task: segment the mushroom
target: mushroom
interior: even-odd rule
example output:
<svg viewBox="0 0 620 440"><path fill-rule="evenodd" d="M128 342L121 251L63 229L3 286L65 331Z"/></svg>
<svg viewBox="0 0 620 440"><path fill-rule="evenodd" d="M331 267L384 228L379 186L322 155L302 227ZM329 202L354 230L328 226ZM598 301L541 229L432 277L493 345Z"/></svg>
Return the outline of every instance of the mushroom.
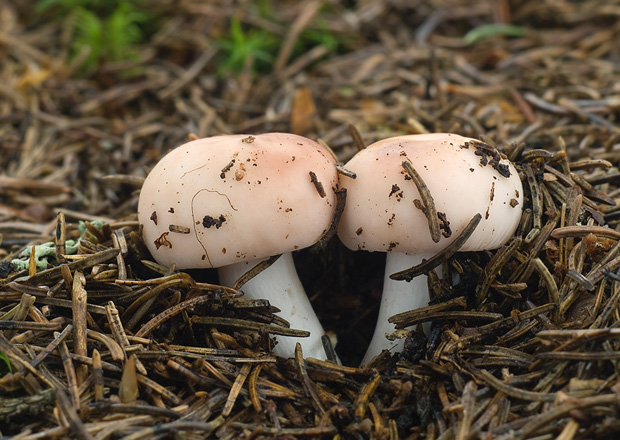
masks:
<svg viewBox="0 0 620 440"><path fill-rule="evenodd" d="M281 315L295 328L310 331L309 338L278 337L274 353L283 356L293 356L296 342L301 342L304 355L324 359L326 355L321 340L324 331L305 293L294 266L291 252L317 243L330 228L335 213L337 180L335 160L330 152L315 142L294 134L270 133L258 135L226 135L194 140L172 150L155 166L146 179L140 194L138 214L146 244L156 261L165 266L175 264L178 269L203 268L218 268L221 284L231 286L242 275L262 261L279 254L284 254L265 270L243 285L242 289L246 297L266 300L281 310Z"/></svg>
<svg viewBox="0 0 620 440"><path fill-rule="evenodd" d="M426 306L429 301L427 276L419 276L408 282L394 280L390 276L429 259L454 241L477 214L481 216L480 222L459 251L474 251L495 249L503 245L514 233L520 220L523 190L520 179L512 164L494 148L477 140L453 134L430 134L401 136L378 141L358 153L345 165L346 169L356 174L357 179L341 178L341 186L347 190L347 202L339 225L338 236L348 249L387 252L383 291L376 329L362 363L366 364L384 349L402 350L403 340L388 341L386 334L393 333L395 328L387 319L398 313ZM424 211L436 215L441 233L431 237L429 221ZM427 189L434 203L435 211L422 202L418 184ZM407 168L412 169L419 177L414 180Z"/></svg>

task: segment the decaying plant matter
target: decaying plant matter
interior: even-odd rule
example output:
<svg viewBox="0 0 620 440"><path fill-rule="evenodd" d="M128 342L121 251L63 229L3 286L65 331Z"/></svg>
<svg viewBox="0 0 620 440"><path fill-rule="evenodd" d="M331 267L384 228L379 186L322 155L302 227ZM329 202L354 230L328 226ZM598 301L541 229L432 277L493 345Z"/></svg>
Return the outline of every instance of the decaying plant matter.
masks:
<svg viewBox="0 0 620 440"><path fill-rule="evenodd" d="M80 77L80 57L72 58L59 22L34 22L30 2L0 2L0 432L19 439L60 438L308 438L447 439L608 438L620 431L619 345L620 241L618 208L620 173L618 1L424 2L264 2L272 11L247 6L247 2L161 1L149 2L149 17L160 17L138 58L120 63L101 61L94 73ZM216 275L176 270L154 264L141 239L136 216L137 193L147 172L167 150L186 141L190 132L201 138L221 133L275 132L294 132L327 143L344 164L362 146L392 135L431 132L454 132L496 146L514 162L524 184L524 213L514 238L498 251L440 254L443 277L429 273L431 306L391 317L399 329L433 321L429 338L420 331L397 333L408 337L402 355L376 357L366 369L356 368L370 338L381 288L383 261L378 255L355 255L332 239L316 253L302 251L297 262L299 274L326 329L336 332L342 366L304 358L300 350L288 361L270 354L270 334L300 336L299 329L289 329L268 302L244 298L238 290L218 286ZM237 20L248 37L268 32L276 43L257 69L250 55L240 70L224 74L218 67L228 55L253 49L218 45L218 39L229 39L231 19ZM50 242L44 255L34 246L21 258L26 247Z"/></svg>

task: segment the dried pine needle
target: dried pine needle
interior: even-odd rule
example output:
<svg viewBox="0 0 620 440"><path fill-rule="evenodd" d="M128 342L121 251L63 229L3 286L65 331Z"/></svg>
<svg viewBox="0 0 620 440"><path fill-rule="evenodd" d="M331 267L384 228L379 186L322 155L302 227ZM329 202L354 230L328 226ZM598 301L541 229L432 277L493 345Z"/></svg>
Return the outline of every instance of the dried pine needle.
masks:
<svg viewBox="0 0 620 440"><path fill-rule="evenodd" d="M417 172L409 161L403 161L402 166L405 170L416 186L420 195L424 213L428 221L431 238L435 243L439 242L441 235L439 219L433 198L427 186L420 175Z"/></svg>

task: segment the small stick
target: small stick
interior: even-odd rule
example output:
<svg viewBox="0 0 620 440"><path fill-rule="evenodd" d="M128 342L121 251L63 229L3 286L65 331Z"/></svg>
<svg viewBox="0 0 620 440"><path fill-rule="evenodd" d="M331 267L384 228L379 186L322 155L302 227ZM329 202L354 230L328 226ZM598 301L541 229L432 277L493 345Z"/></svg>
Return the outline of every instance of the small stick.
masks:
<svg viewBox="0 0 620 440"><path fill-rule="evenodd" d="M123 349L130 344L126 334L117 309L113 301L109 301L106 306L106 313L113 337ZM146 375L147 373L146 369L139 359L136 358L135 363L136 363L136 367L139 373Z"/></svg>
<svg viewBox="0 0 620 440"><path fill-rule="evenodd" d="M598 237L609 238L617 240L620 240L620 232L617 231L609 227L589 225L583 225L579 226L566 226L554 229L550 236L557 239L571 237L582 237L590 233L594 234Z"/></svg>
<svg viewBox="0 0 620 440"><path fill-rule="evenodd" d="M166 364L168 368L169 368L175 372L180 374L189 380L203 387L213 387L216 383L215 379L209 378L198 374L190 368L191 364L187 366L178 362L183 362L183 359L172 360L174 359L169 359Z"/></svg>
<svg viewBox="0 0 620 440"><path fill-rule="evenodd" d="M363 150L366 146L361 135L357 129L353 124L348 124L347 128L353 140L353 144L357 149L359 151Z"/></svg>
<svg viewBox="0 0 620 440"><path fill-rule="evenodd" d="M224 293L229 297L241 297L243 294L237 290L221 285L197 282L189 275L183 272L179 272L174 274L148 280L115 280L115 283L121 285L126 285L149 286L162 284L174 279L182 279L186 280L187 286L198 290L202 290L212 292L218 292L219 296ZM143 261L143 263L150 263L147 261Z"/></svg>
<svg viewBox="0 0 620 440"><path fill-rule="evenodd" d="M466 299L463 295L440 303L427 306L413 310L406 311L395 315L389 318L389 322L393 323L398 326L406 327L409 325L401 325L412 319L416 319L427 315L445 310L454 307L460 307L465 308L467 305Z"/></svg>
<svg viewBox="0 0 620 440"><path fill-rule="evenodd" d="M536 354L537 358L542 359L569 360L591 362L596 362L606 360L620 360L620 351L589 352L561 351L553 351L551 352L545 352Z"/></svg>
<svg viewBox="0 0 620 440"><path fill-rule="evenodd" d="M612 408L617 407L620 402L620 398L616 393L607 394L582 398L568 401L560 404L550 409L531 419L523 427L518 438L520 440L528 438L531 434L536 432L541 428L545 426L551 426L555 420L567 417L576 411L582 413L588 408L596 406L607 408Z"/></svg>
<svg viewBox="0 0 620 440"><path fill-rule="evenodd" d="M334 190L336 197L336 203L334 216L331 224L327 231L323 235L311 249L316 250L324 248L331 239L337 232L340 219L344 211L345 205L346 204L347 190L346 188L343 188Z"/></svg>
<svg viewBox="0 0 620 440"><path fill-rule="evenodd" d="M548 160L553 157L553 153L543 149L533 149L523 153L520 158L521 162L529 162L533 161L537 159L544 159ZM548 165L545 165L545 169L550 168Z"/></svg>
<svg viewBox="0 0 620 440"><path fill-rule="evenodd" d="M174 419L178 419L181 415L173 409L163 408L142 403L113 403L109 400L100 402L88 404L88 410L93 413L109 415L114 414L134 414L149 415L155 417L161 417ZM122 437L123 439L138 438L138 439L151 438L160 438L155 436L150 436L146 437L142 436L134 437L134 434ZM131 420L129 419L123 420L119 418L115 420L111 417L112 421L107 423L120 424ZM99 437L96 438L109 438L109 436ZM152 426L148 429L154 429ZM159 423L157 426L161 426Z"/></svg>
<svg viewBox="0 0 620 440"><path fill-rule="evenodd" d="M73 276L71 273L71 269L70 271L69 267L65 264L60 265L60 266L62 278L63 279L68 293L70 294L71 292L70 290L73 285Z"/></svg>
<svg viewBox="0 0 620 440"><path fill-rule="evenodd" d="M94 398L95 402L103 400L104 396L103 366L102 365L101 355L97 349L94 349L92 355L92 369L94 392Z"/></svg>
<svg viewBox="0 0 620 440"><path fill-rule="evenodd" d="M548 291L549 303L554 304L560 305L560 296L558 288L556 283L552 275L549 270L540 258L534 258L532 261L533 266L540 276L544 282L546 286ZM556 324L559 323L560 314L559 313L560 309L558 308L551 312L553 320Z"/></svg>
<svg viewBox="0 0 620 440"><path fill-rule="evenodd" d="M51 412L55 401L55 389L45 389L35 394L10 398L8 397L2 397L2 404L0 407L0 418L3 424L8 424L11 419L16 418L20 418L30 416L36 417L43 413L47 414ZM24 431L18 438L27 438ZM37 434L42 433L38 430Z"/></svg>
<svg viewBox="0 0 620 440"><path fill-rule="evenodd" d="M470 221L461 233L457 236L455 240L437 254L421 263L408 269L390 275L390 278L394 280L401 280L410 281L415 277L425 273L435 268L452 256L464 245L476 228L482 218L482 214L477 213Z"/></svg>
<svg viewBox="0 0 620 440"><path fill-rule="evenodd" d="M302 428L292 428L270 427L263 425L258 426L254 423L231 422L230 426L242 429L251 432L265 435L282 437L289 436L289 438L311 437L315 438L330 435L332 439L339 429L335 426L321 426ZM184 424L189 424L189 421L184 421ZM199 425L199 422L191 422L198 425ZM218 420L217 417L214 421ZM202 423L206 425L203 421Z"/></svg>
<svg viewBox="0 0 620 440"><path fill-rule="evenodd" d="M327 358L329 361L337 364L338 362L338 358L331 341L330 337L327 335L322 335L321 337L321 341L326 354Z"/></svg>
<svg viewBox="0 0 620 440"><path fill-rule="evenodd" d="M91 234L94 239L97 240L96 243L104 243L107 239L107 238L102 231L89 221L85 221L86 232L89 234ZM86 238L87 237L89 235L85 234ZM93 240L88 240L91 241Z"/></svg>
<svg viewBox="0 0 620 440"><path fill-rule="evenodd" d="M80 409L80 399L78 389L77 378L74 366L66 343L63 339L58 346L66 377L68 388L73 406L74 409ZM59 338L59 333L55 331L54 336Z"/></svg>
<svg viewBox="0 0 620 440"><path fill-rule="evenodd" d="M227 417L229 416L240 393L243 387L244 382L247 378L251 368L251 364L244 364L241 368L231 388L227 399L222 412L222 416Z"/></svg>
<svg viewBox="0 0 620 440"><path fill-rule="evenodd" d="M56 400L58 407L66 419L69 425L69 427L75 438L79 440L92 440L93 438L87 430L76 411L77 406L72 405L67 395L62 390L58 389L56 392Z"/></svg>
<svg viewBox="0 0 620 440"><path fill-rule="evenodd" d="M108 261L116 257L120 249L110 248L67 264L69 269L82 271L86 269ZM62 278L61 265L50 269L44 270L35 274L31 274L30 277L24 280L23 281L29 285L44 285L49 282Z"/></svg>
<svg viewBox="0 0 620 440"><path fill-rule="evenodd" d="M571 339L579 340L585 343L595 340L600 339L620 338L620 328L604 328L600 329L594 328L588 329L566 329L546 330L542 330L536 333L536 337L539 338L557 342L561 340L573 340Z"/></svg>
<svg viewBox="0 0 620 440"><path fill-rule="evenodd" d="M171 391L164 387L158 383L142 374L138 374L138 382L143 385L149 388L154 392L160 395L165 399L171 403L176 406L181 405L181 401L179 397ZM136 362L136 366L140 364ZM136 361L138 361L137 357Z"/></svg>
<svg viewBox="0 0 620 440"><path fill-rule="evenodd" d="M266 324L259 322L250 321L242 319L210 316L195 316L191 318L191 322L194 323L217 326L224 326L247 330L252 330L256 331L261 330L277 335L297 337L308 337L311 332L304 330L293 329L276 325Z"/></svg>
<svg viewBox="0 0 620 440"><path fill-rule="evenodd" d="M91 329L87 329L87 335L88 337L104 344L108 350L110 355L114 361L121 361L125 358L123 350L121 346L112 338L104 334Z"/></svg>
<svg viewBox="0 0 620 440"><path fill-rule="evenodd" d="M476 399L477 386L474 381L470 381L466 384L462 394L461 400L462 408L462 418L457 424L457 430L455 440L466 440L471 432L471 426L474 420Z"/></svg>
<svg viewBox="0 0 620 440"><path fill-rule="evenodd" d="M355 417L362 421L366 412L367 407L370 400L373 396L379 385L381 381L381 375L377 375L362 387L353 405Z"/></svg>
<svg viewBox="0 0 620 440"><path fill-rule="evenodd" d="M462 349L469 344L481 340L485 335L489 335L501 328L506 327L511 325L514 326L516 322L519 322L536 317L537 315L550 312L558 306L554 304L545 304L528 310L522 311L510 316L483 326L476 328L476 333L471 334L461 337L449 345L445 350L447 352L451 352L451 350Z"/></svg>
<svg viewBox="0 0 620 440"><path fill-rule="evenodd" d="M527 102L515 87L511 87L510 90L512 97L516 104L518 108L521 112L530 125L535 123L537 120L536 116Z"/></svg>
<svg viewBox="0 0 620 440"><path fill-rule="evenodd" d="M319 138L318 140L317 138L317 143L327 150L335 161L338 161L338 158L332 148L323 140Z"/></svg>
<svg viewBox="0 0 620 440"><path fill-rule="evenodd" d="M3 320L13 319L6 322L25 322L29 310L36 300L35 296L26 293L22 295L22 296L18 305L8 312L2 316ZM9 338L13 336L13 331L9 331L5 336Z"/></svg>
<svg viewBox="0 0 620 440"><path fill-rule="evenodd" d="M519 237L515 237L510 241L508 245L496 253L487 265L483 273L485 276L476 295L478 304L479 302L480 305L487 296L488 289L489 289L499 273L501 269L517 252L521 245L523 240Z"/></svg>
<svg viewBox="0 0 620 440"><path fill-rule="evenodd" d="M614 312L617 306L620 299L620 282L614 281L612 285L612 291L611 296L607 303L603 309L594 322L591 324L590 329L595 329L605 327L607 322Z"/></svg>
<svg viewBox="0 0 620 440"><path fill-rule="evenodd" d="M532 200L533 224L533 229L540 229L542 225L543 202L541 193L532 168L529 164L525 164L523 168L525 173L528 185L529 186Z"/></svg>
<svg viewBox="0 0 620 440"><path fill-rule="evenodd" d="M257 386L257 380L262 368L262 364L257 364L249 375L248 388L251 402L257 414L262 412L262 406L261 404Z"/></svg>
<svg viewBox="0 0 620 440"><path fill-rule="evenodd" d="M485 320L496 321L503 318L503 315L498 313L477 311L445 311L441 312L430 312L423 315L404 320L395 326L396 329L400 329L410 327L425 322L437 320ZM395 323L392 319L388 317L388 322Z"/></svg>
<svg viewBox="0 0 620 440"><path fill-rule="evenodd" d="M411 163L407 160L402 162L402 166L407 172L415 184L417 188L424 207L423 211L428 220L431 237L434 243L440 242L441 234L439 220L433 197L432 196L427 186L421 177L413 167Z"/></svg>
<svg viewBox="0 0 620 440"><path fill-rule="evenodd" d="M191 233L191 229L189 227L171 224L170 226L169 224L169 232L183 234L189 234Z"/></svg>
<svg viewBox="0 0 620 440"><path fill-rule="evenodd" d="M112 239L114 247L120 249L120 253L117 255L118 279L122 280L127 279L127 271L124 259L124 257L128 252L128 248L125 236L121 229L115 229L112 235Z"/></svg>
<svg viewBox="0 0 620 440"><path fill-rule="evenodd" d="M72 308L73 324L75 329L74 336L74 352L78 355L87 356L88 352L87 347L87 311L86 307L87 301L87 292L84 287L86 281L83 273L76 270L73 277L72 294ZM80 365L76 371L78 385L82 385L88 374L88 368L84 365Z"/></svg>
<svg viewBox="0 0 620 440"><path fill-rule="evenodd" d="M31 278L35 276L37 272L37 267L36 263L37 263L35 251L35 247L34 244L31 248L31 250L29 260L28 270L28 274Z"/></svg>
<svg viewBox="0 0 620 440"><path fill-rule="evenodd" d="M309 170L309 174L311 182L312 182L321 198L325 198L326 197L326 193L324 189L323 184L319 181L317 176L315 172Z"/></svg>
<svg viewBox="0 0 620 440"><path fill-rule="evenodd" d="M340 164L336 164L336 169L338 173L342 175L352 179L356 179L357 177L356 173L352 171L348 170L341 165Z"/></svg>
<svg viewBox="0 0 620 440"><path fill-rule="evenodd" d="M65 322L59 321L53 321L48 322L17 321L0 321L0 330L22 330L45 331L55 330L57 331L61 329L64 323Z"/></svg>
<svg viewBox="0 0 620 440"><path fill-rule="evenodd" d="M122 347L128 346L130 344L125 332L116 307L113 301L109 301L105 307L107 316L111 331L115 341Z"/></svg>
<svg viewBox="0 0 620 440"><path fill-rule="evenodd" d="M321 403L315 384L313 383L308 374L306 361L304 360L301 345L298 341L295 348L295 363L296 363L299 376L303 385L303 388L307 395L311 400L316 409L321 416L325 414L325 409Z"/></svg>
<svg viewBox="0 0 620 440"><path fill-rule="evenodd" d="M355 374L364 375L368 374L368 370L356 367L350 367L336 364L332 362L320 360L315 358L310 357L306 358L306 362L310 365L324 368L329 370L346 374Z"/></svg>
<svg viewBox="0 0 620 440"><path fill-rule="evenodd" d="M127 322L126 327L128 330L133 331L133 329L148 311L161 293L168 288L184 286L188 284L186 280L182 278L169 278L171 279L167 282L160 284L144 293L125 309L123 316L123 320Z"/></svg>
<svg viewBox="0 0 620 440"><path fill-rule="evenodd" d="M55 337L35 358L30 361L30 366L35 367L47 357L52 351L56 349L61 342L71 333L73 327L70 323L62 332L58 333Z"/></svg>
<svg viewBox="0 0 620 440"><path fill-rule="evenodd" d="M66 263L66 257L65 259L66 249L65 243L66 241L66 229L65 216L63 212L59 212L57 216L57 222L55 236L55 245L56 257L58 264Z"/></svg>
<svg viewBox="0 0 620 440"><path fill-rule="evenodd" d="M485 370L479 370L478 377L489 385L497 390L502 392L507 395L513 397L523 400L534 401L553 401L556 399L557 393L548 393L524 390L516 388L505 383L504 381L497 378L492 374Z"/></svg>
<svg viewBox="0 0 620 440"><path fill-rule="evenodd" d="M377 436L381 433L384 427L383 420L379 412L373 402L369 402L368 404L368 408L370 411L374 426L375 426L375 430L374 431ZM398 437L393 437L396 438Z"/></svg>
<svg viewBox="0 0 620 440"><path fill-rule="evenodd" d="M92 357L82 356L71 353L70 355L72 360L88 366L93 368L94 362ZM108 371L116 373L122 373L122 368L112 363L101 361L101 366L103 371ZM95 384L91 379L84 382L89 386Z"/></svg>
<svg viewBox="0 0 620 440"><path fill-rule="evenodd" d="M49 287L37 286L39 287L25 285L19 282L11 281L6 286L18 292L22 293L26 293L35 296L39 298L44 297L51 294Z"/></svg>
<svg viewBox="0 0 620 440"><path fill-rule="evenodd" d="M208 295L203 295L187 300L165 310L142 326L139 331L135 333L135 337L145 337L154 329L159 326L164 322L180 313L187 308L207 303L214 299Z"/></svg>
<svg viewBox="0 0 620 440"><path fill-rule="evenodd" d="M233 283L232 289L237 290L241 289L241 287L253 278L274 264L281 255L282 254L270 257L260 262L246 272Z"/></svg>

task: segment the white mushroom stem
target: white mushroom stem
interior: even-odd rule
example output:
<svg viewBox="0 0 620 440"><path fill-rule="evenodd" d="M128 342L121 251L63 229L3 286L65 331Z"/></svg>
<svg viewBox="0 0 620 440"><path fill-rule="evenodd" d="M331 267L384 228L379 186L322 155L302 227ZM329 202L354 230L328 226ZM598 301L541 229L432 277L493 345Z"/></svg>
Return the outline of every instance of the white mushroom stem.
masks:
<svg viewBox="0 0 620 440"><path fill-rule="evenodd" d="M405 338L397 339L391 341L386 338L386 334L391 334L396 330L395 325L388 322L388 318L397 314L427 306L430 300L428 288L428 281L427 276L423 275L413 278L410 282L391 280L390 275L419 264L425 259L431 258L434 254L419 254L409 255L397 252L388 252L387 255L382 296L377 323L371 342L362 361L362 365L368 364L373 358L384 350L390 350L394 352L401 352L404 345Z"/></svg>
<svg viewBox="0 0 620 440"><path fill-rule="evenodd" d="M323 360L327 358L322 342L321 337L325 332L315 313L300 281L294 265L292 254L288 252L283 254L269 267L244 284L241 289L246 298L268 300L270 304L282 311L278 314L289 322L291 328L310 331L310 337L301 338L282 336L276 336L277 344L273 350L276 355L288 358L294 356L295 347L297 342L301 344L304 357L311 357ZM223 285L230 286L241 276L262 260L246 261L222 267L218 269L220 281Z"/></svg>

